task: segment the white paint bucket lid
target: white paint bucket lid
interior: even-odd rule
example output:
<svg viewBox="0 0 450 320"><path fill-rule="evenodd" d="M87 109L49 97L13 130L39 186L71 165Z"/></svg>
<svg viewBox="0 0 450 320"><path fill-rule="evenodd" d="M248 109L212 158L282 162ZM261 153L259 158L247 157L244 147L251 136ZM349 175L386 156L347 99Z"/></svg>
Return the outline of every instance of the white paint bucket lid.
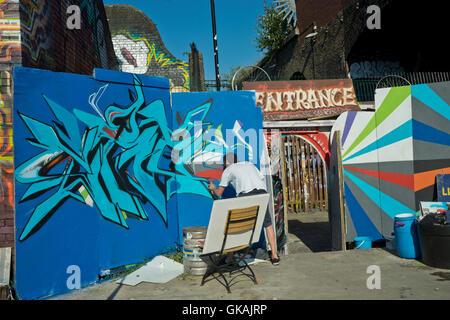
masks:
<svg viewBox="0 0 450 320"><path fill-rule="evenodd" d="M394 217L399 218L406 218L410 217L415 216L414 214L410 213L402 213L404 214L399 214Z"/></svg>

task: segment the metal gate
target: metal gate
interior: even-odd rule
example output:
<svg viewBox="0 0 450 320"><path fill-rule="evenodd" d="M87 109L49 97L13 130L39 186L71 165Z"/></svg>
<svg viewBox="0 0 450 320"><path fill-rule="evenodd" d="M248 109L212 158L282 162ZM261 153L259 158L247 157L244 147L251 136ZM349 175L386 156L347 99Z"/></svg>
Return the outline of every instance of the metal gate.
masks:
<svg viewBox="0 0 450 320"><path fill-rule="evenodd" d="M286 182L285 190L286 192L288 210L292 212L309 212L323 210L328 210L326 165L315 148L300 136L296 135L287 135L283 137L283 142L285 150Z"/></svg>

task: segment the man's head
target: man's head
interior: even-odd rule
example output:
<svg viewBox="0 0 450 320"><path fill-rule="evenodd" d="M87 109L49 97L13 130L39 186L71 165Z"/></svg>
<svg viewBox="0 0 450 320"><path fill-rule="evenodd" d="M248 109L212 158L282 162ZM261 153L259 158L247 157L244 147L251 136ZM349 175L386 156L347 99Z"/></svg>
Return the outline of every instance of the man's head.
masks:
<svg viewBox="0 0 450 320"><path fill-rule="evenodd" d="M230 153L225 154L223 158L224 169L233 164L238 162L238 159L236 154L232 152L228 152Z"/></svg>

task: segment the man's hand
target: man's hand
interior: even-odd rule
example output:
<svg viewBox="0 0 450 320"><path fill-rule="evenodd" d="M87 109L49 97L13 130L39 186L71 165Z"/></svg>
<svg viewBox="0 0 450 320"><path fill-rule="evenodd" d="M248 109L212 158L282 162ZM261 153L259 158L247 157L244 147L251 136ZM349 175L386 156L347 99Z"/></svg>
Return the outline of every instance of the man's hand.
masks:
<svg viewBox="0 0 450 320"><path fill-rule="evenodd" d="M209 190L210 188L212 194L218 197L221 197L225 189L223 186L219 186L219 188L216 187L214 183L210 182L209 186Z"/></svg>

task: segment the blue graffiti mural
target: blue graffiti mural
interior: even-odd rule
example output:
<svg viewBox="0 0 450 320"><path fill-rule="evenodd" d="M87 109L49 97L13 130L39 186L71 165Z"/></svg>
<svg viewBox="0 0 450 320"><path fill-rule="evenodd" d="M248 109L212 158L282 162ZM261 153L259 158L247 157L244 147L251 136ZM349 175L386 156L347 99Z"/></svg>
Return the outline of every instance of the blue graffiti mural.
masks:
<svg viewBox="0 0 450 320"><path fill-rule="evenodd" d="M15 286L20 299L32 299L67 292L67 267L75 265L82 269L81 286L93 283L116 268L141 262L145 259L164 253L182 244L182 229L187 226L208 224L213 200L208 189L209 181L217 183L222 173L222 157L225 152L236 151L259 166L262 119L261 109L255 106L254 92L215 92L170 94L169 79L97 69L92 76L87 76L18 67L14 71L14 132L16 261ZM229 197L234 192L230 186Z"/></svg>
<svg viewBox="0 0 450 320"><path fill-rule="evenodd" d="M131 103L127 106L110 105L101 113L98 103L108 86L104 86L90 96L89 103L96 114L74 109L72 113L45 95L43 98L57 120L51 125L39 121L19 112L19 116L34 137L27 142L43 151L18 166L16 170L16 181L30 186L19 200L23 202L55 191L33 209L29 219L20 235L19 240L24 240L39 229L42 225L58 208L67 199L72 198L92 207L95 206L104 218L128 229L127 217L148 220L148 214L142 205L149 202L167 224L167 201L175 194L189 193L211 198L207 183L209 178L196 176L192 167L196 160L203 162L220 160L224 153L243 147L252 155L252 147L241 138L242 123L236 121L233 132L238 139L238 143L227 145L220 127L214 128L205 118L213 103L211 99L190 111L176 129L172 131L169 127L163 101L157 99L146 105L141 79L133 74L134 91L129 91ZM80 133L80 124L84 129Z"/></svg>
<svg viewBox="0 0 450 320"><path fill-rule="evenodd" d="M129 106L110 105L106 110L104 116L100 113L96 115L76 109L71 113L48 97L43 95L45 101L57 119L52 126L19 113L21 118L33 136L28 142L44 151L17 167L16 178L19 183L31 185L21 197L20 202L40 196L56 187L55 192L35 207L19 239L24 240L41 226L41 222L45 221L66 199L72 198L91 206L95 205L103 217L126 228L128 227L125 216L131 215L139 219L149 219L142 204L149 201L165 221L167 217L166 206L167 201L175 192L180 193L187 192L210 197L204 178L198 178L190 174L182 161L172 161L172 153L174 146L186 142L173 143L172 133L168 125L162 100L156 100L146 105L141 82L138 77L134 75L135 91L131 96L132 101ZM211 101L193 111L206 114L211 105ZM92 106L96 105L95 100L108 87L104 86L91 97ZM85 127L81 137L79 129L80 121ZM189 131L189 123L182 123L183 130ZM188 116L184 122L191 121Z"/></svg>

